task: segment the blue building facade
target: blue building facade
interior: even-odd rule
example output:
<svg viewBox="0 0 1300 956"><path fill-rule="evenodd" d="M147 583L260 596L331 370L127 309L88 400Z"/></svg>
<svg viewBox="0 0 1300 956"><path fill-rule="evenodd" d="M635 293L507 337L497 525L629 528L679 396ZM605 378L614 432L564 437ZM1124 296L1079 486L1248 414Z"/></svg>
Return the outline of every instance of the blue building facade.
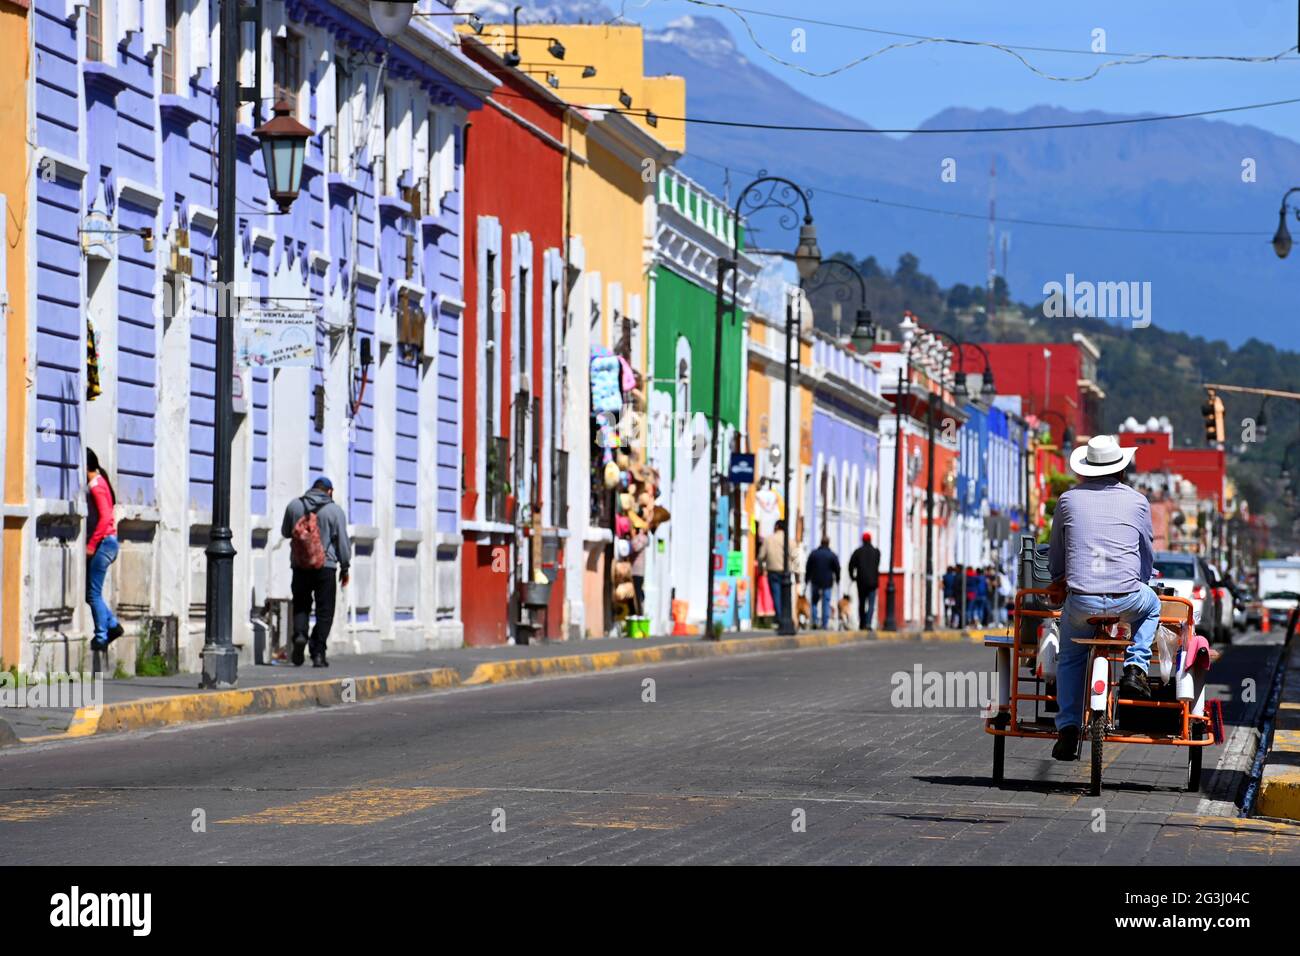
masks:
<svg viewBox="0 0 1300 956"><path fill-rule="evenodd" d="M953 561L968 566L999 565L1013 581L1017 565L1015 558L1019 530L1025 526L1025 450L1028 433L1024 421L1001 407L970 403L965 408L968 418L958 435L960 453L957 479L958 531Z"/></svg>
<svg viewBox="0 0 1300 956"><path fill-rule="evenodd" d="M848 558L861 543L863 532L869 532L880 547L880 417L891 407L881 396L879 371L864 358L817 331L813 336L811 377L814 382L812 416L812 480L806 483L808 524L804 527L804 546L810 551L827 537L844 570L843 580L848 594Z"/></svg>
<svg viewBox="0 0 1300 956"><path fill-rule="evenodd" d="M241 112L238 172L238 277L235 290L216 287L216 14L215 0L34 0L31 18L35 150L28 223L36 248L29 267L30 448L24 522L27 624L20 667L49 670L49 656L83 644L88 628L78 540L84 515L84 450L93 447L115 481L122 553L110 576L111 599L128 620L171 614L179 621L181 667L193 668L201 642L206 543L213 495L216 324L242 308L308 308L315 312L315 356L309 368L236 368L232 524L236 537L236 640L248 660L268 634L267 604L289 597L287 542L279 535L282 509L319 474L329 474L349 515L357 554L334 632L341 651L459 643L459 448L462 284L461 194L464 129L495 81L460 55L450 37L417 19L399 44L385 42L368 22L364 4L345 0L263 2L261 120L282 99L311 130L300 196L285 216L269 200L251 105ZM426 13L450 9L442 0L420 0ZM257 53L243 57L251 85Z"/></svg>

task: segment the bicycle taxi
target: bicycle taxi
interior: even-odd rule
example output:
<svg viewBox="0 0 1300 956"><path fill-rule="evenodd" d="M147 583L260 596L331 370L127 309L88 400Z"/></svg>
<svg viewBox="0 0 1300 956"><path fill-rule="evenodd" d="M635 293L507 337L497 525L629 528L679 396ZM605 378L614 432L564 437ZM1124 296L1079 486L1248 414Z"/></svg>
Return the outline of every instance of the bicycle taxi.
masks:
<svg viewBox="0 0 1300 956"><path fill-rule="evenodd" d="M1152 653L1148 679L1154 699L1146 701L1119 698L1118 690L1125 650L1131 643L1128 626L1113 617L1089 618L1094 630L1092 637L1075 642L1088 645L1080 745L1091 745L1090 793L1095 797L1101 794L1104 746L1108 743L1187 747L1186 790L1199 790L1203 749L1216 743L1213 724L1206 712L1205 677L1212 657L1208 643L1196 634L1192 602L1156 589L1161 598L1160 627ZM1059 648L1059 606L1051 606L1046 586L1019 589L1016 594L1010 635L988 636L984 644L996 650L997 696L985 720L985 731L994 737L993 782L1003 783L1006 739L1012 736L1056 740L1055 658ZM1022 547L1022 581L1046 584L1046 545L1036 549L1028 537Z"/></svg>

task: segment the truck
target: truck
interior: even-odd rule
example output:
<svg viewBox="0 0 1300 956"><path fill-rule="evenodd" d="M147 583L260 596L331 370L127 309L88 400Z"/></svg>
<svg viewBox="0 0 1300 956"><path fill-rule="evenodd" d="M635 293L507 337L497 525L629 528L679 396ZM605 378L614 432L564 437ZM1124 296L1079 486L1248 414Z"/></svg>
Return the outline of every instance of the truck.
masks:
<svg viewBox="0 0 1300 956"><path fill-rule="evenodd" d="M1300 554L1284 559L1261 559L1258 566L1258 592L1264 611L1269 617L1270 626L1286 628L1293 611L1300 602Z"/></svg>

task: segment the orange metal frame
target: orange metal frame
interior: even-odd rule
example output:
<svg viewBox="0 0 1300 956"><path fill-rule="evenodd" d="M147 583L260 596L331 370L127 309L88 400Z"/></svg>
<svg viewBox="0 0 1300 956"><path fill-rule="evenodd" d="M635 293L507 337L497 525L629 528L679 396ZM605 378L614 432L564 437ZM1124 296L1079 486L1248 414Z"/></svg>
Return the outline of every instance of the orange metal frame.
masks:
<svg viewBox="0 0 1300 956"><path fill-rule="evenodd" d="M986 718L985 729L988 734L1013 737L1056 739L1056 732L1023 729L1018 721L1017 706L1020 701L1056 701L1053 695L1019 692L1021 659L1037 657L1037 646L1028 651L1021 645L1021 618L1036 619L1060 618L1060 611L1026 608L1023 604L1025 597L1052 593L1047 589L1021 589L1016 592L1012 621L1011 670L1009 706L999 708L999 714L1008 714L1007 727L994 727L995 718ZM1192 714L1188 701L1141 701L1126 699L1123 705L1181 711L1181 734L1165 736L1106 734L1104 740L1108 742L1199 747L1210 746L1216 743L1209 716ZM1167 602L1187 605L1187 615L1178 617L1161 617L1161 623L1177 627L1180 634L1180 643L1186 639L1187 624L1192 620L1193 607L1190 601L1179 596L1161 597L1162 605ZM1200 740L1191 739L1190 732L1193 721L1205 724L1209 732ZM1109 712L1113 713L1118 700L1116 684L1110 682ZM1123 656L1106 654L1106 660L1123 663ZM1005 646L986 642L986 646L1001 647Z"/></svg>

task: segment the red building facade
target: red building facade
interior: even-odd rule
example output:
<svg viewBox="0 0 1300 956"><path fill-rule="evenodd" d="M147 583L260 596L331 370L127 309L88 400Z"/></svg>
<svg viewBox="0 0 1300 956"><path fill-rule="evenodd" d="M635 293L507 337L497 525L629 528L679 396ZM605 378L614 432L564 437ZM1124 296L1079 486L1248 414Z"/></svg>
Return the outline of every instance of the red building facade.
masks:
<svg viewBox="0 0 1300 956"><path fill-rule="evenodd" d="M463 484L461 508L463 535L462 612L467 646L502 644L512 637L521 642L543 633L534 626L544 619L548 635L559 634L564 593L562 551L557 526L563 525L556 461L544 450L556 447L556 428L564 317L565 103L525 73L507 68L489 48L467 37L462 46L473 60L493 74L500 84L470 125L466 135L464 351L462 421L456 424L462 436ZM550 583L546 613L522 607L524 591L536 602L539 571Z"/></svg>
<svg viewBox="0 0 1300 956"><path fill-rule="evenodd" d="M1073 430L1077 442L1096 434L1101 426L1101 404L1106 395L1097 382L1097 368L1100 352L1085 336L1076 333L1071 342L1043 343L987 343L982 346L988 352L998 394L1022 396L1021 414L1026 417L1038 416L1051 428L1053 441L1059 445L1062 441L1065 423ZM967 372L979 371L980 356L975 348L966 348L964 359Z"/></svg>
<svg viewBox="0 0 1300 956"><path fill-rule="evenodd" d="M1133 467L1137 473L1162 472L1179 475L1195 485L1199 498L1213 498L1221 512L1224 506L1226 475L1226 458L1223 449L1205 448L1175 448L1171 429L1144 430L1125 428L1118 435L1121 446L1137 448Z"/></svg>

